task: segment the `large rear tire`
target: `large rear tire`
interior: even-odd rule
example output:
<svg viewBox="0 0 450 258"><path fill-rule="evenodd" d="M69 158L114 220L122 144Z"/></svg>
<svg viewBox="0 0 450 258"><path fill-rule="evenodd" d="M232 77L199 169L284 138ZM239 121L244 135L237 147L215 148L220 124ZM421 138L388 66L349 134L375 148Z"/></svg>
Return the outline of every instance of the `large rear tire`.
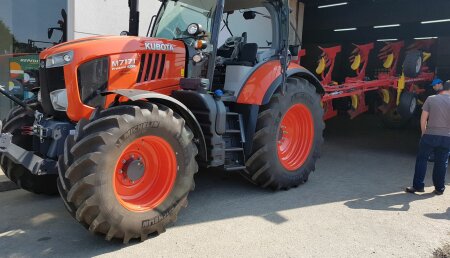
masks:
<svg viewBox="0 0 450 258"><path fill-rule="evenodd" d="M66 141L65 153L58 162L60 178L58 184L61 196L70 214L92 232L106 235L107 240L114 238L122 239L124 243L128 243L130 239L139 238L143 241L151 234L163 233L167 224L175 221L181 208L187 205L187 195L194 187L194 174L199 170L195 158L198 152L193 140L193 135L183 119L169 108L146 103L134 103L134 104L118 106L94 113L89 121L81 121L77 126L75 136L70 136Z"/></svg>
<svg viewBox="0 0 450 258"><path fill-rule="evenodd" d="M325 125L323 121L323 109L320 103L321 99L314 86L304 79L296 78L289 78L287 84L287 90L284 95L279 92L275 93L268 104L261 107L258 117L256 132L253 139L253 152L246 163L249 180L262 187L276 190L294 188L307 181L311 172L315 170L315 164L320 155L320 150L323 143L323 132Z"/></svg>
<svg viewBox="0 0 450 258"><path fill-rule="evenodd" d="M5 155L0 155L0 165L6 176L19 187L32 193L52 195L57 194L56 180L58 176L54 175L40 175L38 176L31 173L27 168L22 165L15 163ZM3 123L3 133L10 133L13 135L12 142L17 145L29 151L33 150L33 136L29 135L22 135L22 128L25 126L33 126L35 118L33 113L24 109L23 107L17 106L12 109ZM30 102L29 105L34 108L40 108L38 102Z"/></svg>

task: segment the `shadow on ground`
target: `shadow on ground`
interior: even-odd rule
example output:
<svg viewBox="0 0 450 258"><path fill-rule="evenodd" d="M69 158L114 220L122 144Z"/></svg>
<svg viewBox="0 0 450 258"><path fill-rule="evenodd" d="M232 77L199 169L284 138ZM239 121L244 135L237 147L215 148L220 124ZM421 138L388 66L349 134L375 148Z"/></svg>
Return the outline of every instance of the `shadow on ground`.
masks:
<svg viewBox="0 0 450 258"><path fill-rule="evenodd" d="M364 116L353 121L338 119L328 122L323 157L317 165L317 170L311 177L308 183L290 191L274 192L260 189L250 184L236 173L230 175L214 171L201 171L196 177L197 188L190 196L188 209L182 210L176 226L181 227L201 223L244 216L258 216L277 225L288 221L278 212L288 210L342 201L349 209L363 209L407 212L411 202L420 201L434 196L430 194L418 195L405 194L401 191L411 183L418 137L416 128L404 130L386 130L379 124L379 120L371 116ZM0 216L0 249L3 256L36 256L40 255L61 256L78 256L81 249L84 257L112 252L125 247L117 242L105 242L102 237L93 236L73 220L66 211L58 197L49 198L30 194L22 190L0 193L0 202L2 209ZM429 218L448 219L449 210L444 214L428 214ZM61 242L67 243L62 248Z"/></svg>

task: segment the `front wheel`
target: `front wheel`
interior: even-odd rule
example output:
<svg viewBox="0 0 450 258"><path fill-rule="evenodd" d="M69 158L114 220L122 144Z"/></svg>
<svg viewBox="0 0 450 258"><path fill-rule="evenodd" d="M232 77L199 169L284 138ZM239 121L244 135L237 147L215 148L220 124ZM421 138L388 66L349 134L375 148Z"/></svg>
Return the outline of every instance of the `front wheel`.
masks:
<svg viewBox="0 0 450 258"><path fill-rule="evenodd" d="M193 142L193 135L183 119L169 108L145 103L136 103L136 105L122 105L95 113L89 122L82 122L78 125L75 136L69 136L66 142L65 155L61 157L59 164L60 179L58 183L60 192L68 210L77 220L92 232L105 234L107 240L114 238L122 239L126 243L133 238L144 240L152 233L160 234L165 231L166 225L175 221L180 209L187 204L187 196L194 186L193 174L197 172L198 168L195 158L198 149Z"/></svg>
<svg viewBox="0 0 450 258"><path fill-rule="evenodd" d="M323 120L323 109L320 103L321 99L314 86L305 80L298 78L289 78L287 84L287 90L284 95L280 92L275 93L269 103L261 107L258 117L256 132L253 139L253 152L246 163L248 175L252 182L265 188L271 188L275 190L292 188L307 181L310 173L315 170L315 164L320 155L320 151L323 140L323 131L325 126Z"/></svg>

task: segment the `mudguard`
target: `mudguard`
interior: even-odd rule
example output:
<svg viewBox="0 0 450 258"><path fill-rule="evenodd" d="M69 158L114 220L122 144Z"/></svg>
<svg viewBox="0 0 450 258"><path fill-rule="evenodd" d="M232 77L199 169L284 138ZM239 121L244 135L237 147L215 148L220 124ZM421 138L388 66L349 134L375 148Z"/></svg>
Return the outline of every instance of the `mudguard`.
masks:
<svg viewBox="0 0 450 258"><path fill-rule="evenodd" d="M256 66L242 86L237 98L237 103L241 104L260 105L267 104L273 94L282 83L281 67L279 60L272 60L263 64ZM297 64L291 62L287 71L287 77L291 77L293 76L303 78L307 80L316 87L316 91L320 94L324 94L325 90L318 79L311 72Z"/></svg>
<svg viewBox="0 0 450 258"><path fill-rule="evenodd" d="M325 94L325 91L322 85L315 75L314 75L309 71L306 69L302 67L298 68L294 68L288 69L287 73L287 77L295 77L302 78L306 80L312 84L316 89L317 93L321 94L321 95ZM264 97L261 104L262 105L268 104L270 100L273 95L281 85L282 81L282 77L280 75L271 85L264 96Z"/></svg>
<svg viewBox="0 0 450 258"><path fill-rule="evenodd" d="M202 161L207 161L207 156L206 145L204 135L201 129L200 125L194 115L184 104L172 97L162 94L148 91L144 90L130 89L123 89L119 90L106 91L102 95L109 95L114 94L125 97L132 101L144 100L148 100L154 103L161 104L170 108L176 112L180 115L185 119L186 123L193 132L194 134L194 138L197 142L196 143L199 148L199 156Z"/></svg>

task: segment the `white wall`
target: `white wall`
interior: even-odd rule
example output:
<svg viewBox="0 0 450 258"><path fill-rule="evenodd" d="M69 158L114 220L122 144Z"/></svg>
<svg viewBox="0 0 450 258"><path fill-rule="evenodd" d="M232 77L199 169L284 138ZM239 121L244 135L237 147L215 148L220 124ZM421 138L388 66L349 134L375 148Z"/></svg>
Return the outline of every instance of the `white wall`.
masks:
<svg viewBox="0 0 450 258"><path fill-rule="evenodd" d="M73 10L73 34L69 32L69 39L75 39L95 35L119 35L121 31L128 30L129 14L128 0L69 0L69 6L72 6ZM152 16L157 14L161 3L157 0L140 0L139 6L140 16L140 35L145 36ZM71 27L69 23L69 29Z"/></svg>

